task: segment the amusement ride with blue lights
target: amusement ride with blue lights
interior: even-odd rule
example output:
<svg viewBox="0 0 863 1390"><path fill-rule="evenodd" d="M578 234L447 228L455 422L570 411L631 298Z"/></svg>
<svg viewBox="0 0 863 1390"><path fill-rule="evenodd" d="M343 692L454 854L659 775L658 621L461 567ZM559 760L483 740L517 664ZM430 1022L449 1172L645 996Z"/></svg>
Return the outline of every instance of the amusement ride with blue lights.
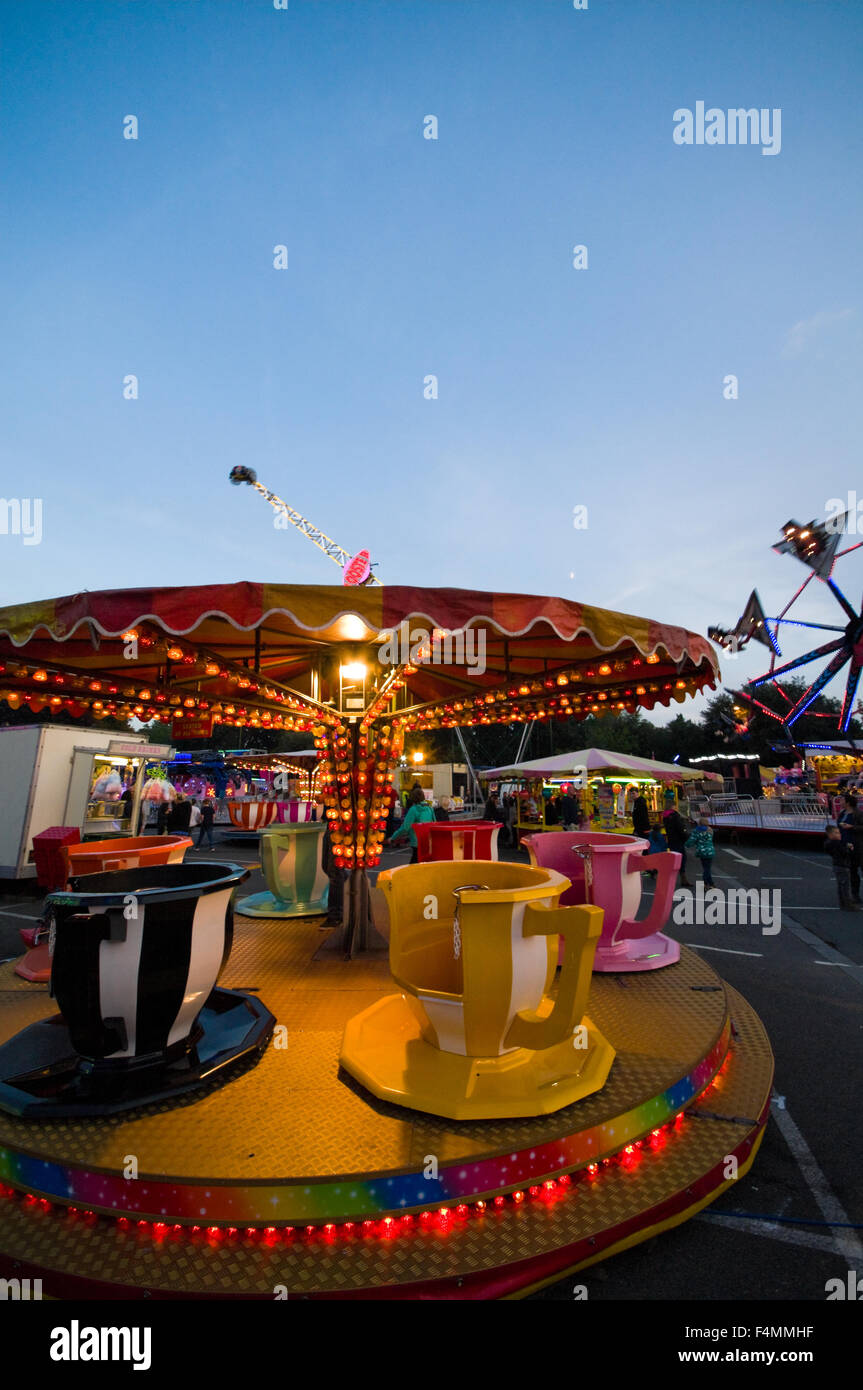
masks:
<svg viewBox="0 0 863 1390"><path fill-rule="evenodd" d="M839 549L846 532L847 512L829 518L827 522L810 522L807 526L790 519L782 529L782 539L772 547L778 553L790 553L811 571L778 616L766 617L757 591L753 591L735 627L730 630L714 627L708 629L708 636L725 650L736 653L754 639L770 649L770 669L744 684L739 694L749 705L781 723L791 739L793 725L810 707L834 677L848 664L849 669L838 721L838 733L847 733L854 711L853 707L863 665L863 609L855 609L833 578L835 561L863 547L863 540ZM845 615L847 621L842 625L802 621L786 616L814 578L819 579L829 590ZM814 629L838 635L796 658L777 665L782 656L778 641L779 628L783 625ZM796 701L792 700L778 682L781 677L822 659L827 659L825 666ZM781 715L757 699L754 692L771 682L789 706Z"/></svg>

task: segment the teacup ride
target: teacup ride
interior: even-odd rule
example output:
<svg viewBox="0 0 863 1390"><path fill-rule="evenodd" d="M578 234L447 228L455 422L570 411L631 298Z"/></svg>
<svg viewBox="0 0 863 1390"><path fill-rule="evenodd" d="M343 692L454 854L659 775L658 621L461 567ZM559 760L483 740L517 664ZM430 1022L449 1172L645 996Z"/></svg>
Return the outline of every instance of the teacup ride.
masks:
<svg viewBox="0 0 863 1390"><path fill-rule="evenodd" d="M241 801L227 800L227 809L231 830L248 835L257 833L278 819L278 803L273 800L253 800Z"/></svg>
<svg viewBox="0 0 863 1390"><path fill-rule="evenodd" d="M498 838L500 827L498 822L466 819L460 821L415 823L414 828L417 839L417 862L457 860L498 860Z"/></svg>
<svg viewBox="0 0 863 1390"><path fill-rule="evenodd" d="M182 862L187 850L192 847L192 839L181 835L166 835L89 841L61 846L60 851L64 860L66 882L78 876L151 865ZM51 975L51 959L48 943L50 909L46 909L46 915L36 927L21 930L22 939L30 948L14 970L17 975L34 983L47 983Z"/></svg>
<svg viewBox="0 0 863 1390"><path fill-rule="evenodd" d="M277 802L278 812L278 823L283 824L305 824L313 821L314 810L316 803L311 800L289 800Z"/></svg>
<svg viewBox="0 0 863 1390"><path fill-rule="evenodd" d="M418 1110L455 1119L487 1119L550 1114L603 1088L616 1052L585 1014L594 950L602 928L602 911L595 906L559 907L568 880L555 871L492 861L472 861L475 882L465 883L465 867L456 861L409 865L380 873L378 883L388 897L390 916L390 970L402 993L385 996L347 1023L340 1064L376 1096ZM559 939L563 944L563 960L556 996L549 993L556 971Z"/></svg>
<svg viewBox="0 0 863 1390"><path fill-rule="evenodd" d="M306 823L312 821L315 802L306 800L302 801L257 800L234 801L228 800L227 807L230 824L235 829L247 832L256 832L276 822L283 824Z"/></svg>
<svg viewBox="0 0 863 1390"><path fill-rule="evenodd" d="M680 959L680 944L660 931L670 917L681 859L680 853L667 851L646 856L648 841L634 836L593 832L549 832L523 838L533 864L564 872L572 884L561 900L565 904L592 903L604 909L604 924L592 967L595 972L651 971L674 964ZM636 920L642 893L641 875L653 871L657 874L653 900L648 915L642 920Z"/></svg>
<svg viewBox="0 0 863 1390"><path fill-rule="evenodd" d="M178 834L86 841L79 844L65 845L61 851L67 866L67 879L93 874L164 864L182 863L187 850L192 848L193 842L189 836Z"/></svg>
<svg viewBox="0 0 863 1390"><path fill-rule="evenodd" d="M385 958L367 950L367 895L348 894L342 945L355 959L311 962L304 925L281 924L292 950L265 950L258 921L238 916L232 980L253 982L278 1016L302 1019L287 1048L269 1049L258 1066L190 1103L149 1106L120 1117L33 1121L0 1111L0 1277L39 1276L47 1298L255 1298L272 1302L274 1276L294 1298L412 1300L510 1298L551 1283L684 1221L722 1193L739 1193L769 1117L773 1071L769 1042L757 1015L702 956L684 946L675 971L639 974L624 990L615 974L592 975L589 1015L617 1053L603 1088L552 1113L503 1119L448 1119L381 1100L338 1066L346 1018L395 989ZM210 705L224 696L223 668L249 670L265 648L267 676L288 700L252 691L278 727L310 726L326 760L321 786L329 809L342 810L338 772L357 778L373 758L382 775L365 819L342 819L334 857L361 884L379 863L391 777L404 747L404 713L417 706L417 730L477 721L475 700L452 700L464 684L464 667L425 662L403 667L405 708L379 686L363 720L341 704L341 661L363 660L374 669L381 634L407 621L453 633L471 623L486 645L485 718L497 723L585 714L600 693L628 708L669 703L719 680L716 657L706 640L681 629L552 597L390 587L242 585L75 595L0 612L0 660L7 660L6 685L24 700L44 693L28 672L46 660L46 632L67 672L114 684L126 634L138 622L181 644L197 668L179 662L166 674L162 642L141 643L133 680L155 688L167 675L172 693ZM0 1043L56 1010L44 991L3 990ZM471 881L497 888L499 865L462 864L452 891ZM400 874L449 871L451 866L427 864L397 870ZM316 687L326 704L299 695Z"/></svg>
<svg viewBox="0 0 863 1390"><path fill-rule="evenodd" d="M252 917L286 918L324 913L328 907L329 879L322 867L322 848L326 825L323 821L304 823L271 825L260 832L261 864L269 890L237 901L236 910L240 915Z"/></svg>
<svg viewBox="0 0 863 1390"><path fill-rule="evenodd" d="M27 1119L103 1115L184 1094L242 1058L260 1054L272 1033L275 1019L259 1000L243 991L219 989L215 984L230 955L233 934L232 893L250 871L231 863L174 863L74 876L70 891L51 894L47 901L53 911L51 988L61 1012L25 1027L0 1047L0 1110Z"/></svg>

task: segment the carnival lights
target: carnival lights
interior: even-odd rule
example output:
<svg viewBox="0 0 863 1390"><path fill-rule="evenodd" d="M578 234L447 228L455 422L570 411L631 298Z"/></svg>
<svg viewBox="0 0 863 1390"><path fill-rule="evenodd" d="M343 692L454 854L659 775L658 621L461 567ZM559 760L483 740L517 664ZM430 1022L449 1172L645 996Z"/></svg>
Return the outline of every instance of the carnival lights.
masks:
<svg viewBox="0 0 863 1390"><path fill-rule="evenodd" d="M738 651L754 639L769 647L771 655L769 669L743 685L739 695L753 706L783 725L790 736L793 726L815 701L834 677L848 664L849 670L837 723L839 733L847 732L851 719L863 661L863 607L856 610L832 577L836 560L860 548L862 541L841 550L837 549L846 523L844 515L829 524L811 522L806 528L793 521L785 524L782 540L772 547L779 553L790 553L811 571L776 618L767 617L754 590L734 630L711 628L708 633L719 645ZM815 577L824 584L842 611L845 621L840 625L789 619L786 615ZM781 654L778 642L779 627L785 624L839 634L797 658L776 665ZM782 676L825 658L827 663L795 703L790 700L777 682ZM752 693L769 683L773 685L789 706L781 714L770 709Z"/></svg>

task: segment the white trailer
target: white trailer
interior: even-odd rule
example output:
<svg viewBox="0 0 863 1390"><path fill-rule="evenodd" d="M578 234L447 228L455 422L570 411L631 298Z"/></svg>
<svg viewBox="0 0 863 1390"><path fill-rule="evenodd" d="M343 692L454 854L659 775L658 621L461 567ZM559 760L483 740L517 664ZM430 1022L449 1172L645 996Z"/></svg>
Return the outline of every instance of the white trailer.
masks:
<svg viewBox="0 0 863 1390"><path fill-rule="evenodd" d="M162 760L171 754L171 748L148 743L146 735L44 724L0 727L0 879L34 878L33 836L50 827L63 825L78 828L81 837L135 835L145 762ZM134 792L129 814L123 822L111 815L111 809L90 802L96 760L102 765L109 761L134 772Z"/></svg>

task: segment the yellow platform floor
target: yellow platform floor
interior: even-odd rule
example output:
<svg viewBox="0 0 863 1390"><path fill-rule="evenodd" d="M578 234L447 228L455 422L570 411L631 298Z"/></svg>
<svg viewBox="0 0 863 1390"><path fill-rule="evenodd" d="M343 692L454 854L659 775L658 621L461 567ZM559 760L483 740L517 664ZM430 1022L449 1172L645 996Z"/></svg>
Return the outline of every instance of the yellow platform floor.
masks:
<svg viewBox="0 0 863 1390"><path fill-rule="evenodd" d="M737 1154L741 1173L752 1159L765 1123L772 1079L772 1054L758 1016L695 953L684 949L680 963L659 972L594 976L587 1011L618 1052L604 1090L550 1116L505 1121L444 1121L377 1100L338 1068L338 1055L345 1021L393 988L384 954L344 962L337 953L313 959L322 942L319 919L237 919L234 949L221 985L257 991L284 1028L258 1065L180 1102L98 1119L36 1122L0 1115L0 1178L10 1195L0 1202L0 1272L42 1277L45 1296L270 1297L280 1284L293 1296L509 1298L684 1219L723 1190L725 1156ZM0 1042L55 1010L46 989L17 979L8 965L0 967Z"/></svg>

